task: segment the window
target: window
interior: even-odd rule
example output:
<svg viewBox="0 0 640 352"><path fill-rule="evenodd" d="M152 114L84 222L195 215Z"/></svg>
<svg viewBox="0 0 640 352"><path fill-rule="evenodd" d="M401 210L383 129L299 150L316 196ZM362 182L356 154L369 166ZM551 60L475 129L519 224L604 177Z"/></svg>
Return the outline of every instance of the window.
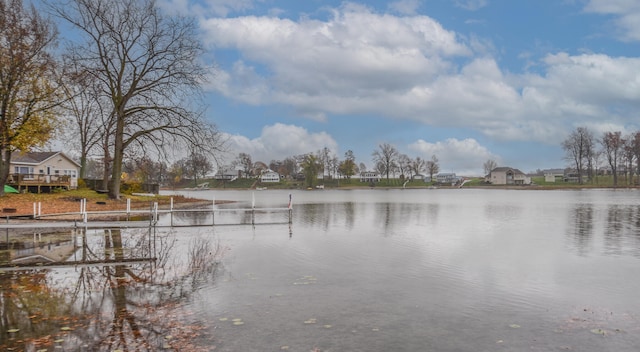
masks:
<svg viewBox="0 0 640 352"><path fill-rule="evenodd" d="M34 169L33 167L19 166L15 166L14 171L17 174L29 175L24 177L25 180L32 180L33 178Z"/></svg>
<svg viewBox="0 0 640 352"><path fill-rule="evenodd" d="M77 170L71 169L65 169L67 170L63 170L64 175L70 176L72 178L77 178Z"/></svg>

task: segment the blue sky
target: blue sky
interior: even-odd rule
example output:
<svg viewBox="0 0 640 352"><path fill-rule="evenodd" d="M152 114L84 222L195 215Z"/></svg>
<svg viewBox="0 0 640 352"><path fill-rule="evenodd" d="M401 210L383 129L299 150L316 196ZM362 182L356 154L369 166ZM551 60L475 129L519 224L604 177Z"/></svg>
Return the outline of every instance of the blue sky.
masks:
<svg viewBox="0 0 640 352"><path fill-rule="evenodd" d="M640 3L636 0L415 0L386 1L248 0L157 0L165 10L197 17L205 46L216 67L207 86L208 117L229 137L230 160L241 151L252 155L254 160L263 162L329 148L342 160L347 149L353 151L358 161L372 167L371 155L380 143L390 143L412 158L438 156L442 171L468 175L481 175L483 162L493 158L501 166L510 166L526 171L567 166L560 144L577 126L587 126L598 136L607 131L633 132L639 129L637 116L640 109Z"/></svg>

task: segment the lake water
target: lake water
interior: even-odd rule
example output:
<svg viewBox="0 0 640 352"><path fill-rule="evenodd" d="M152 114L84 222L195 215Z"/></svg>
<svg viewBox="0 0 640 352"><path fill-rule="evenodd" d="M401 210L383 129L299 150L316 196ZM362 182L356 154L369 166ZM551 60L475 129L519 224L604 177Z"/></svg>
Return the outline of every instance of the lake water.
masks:
<svg viewBox="0 0 640 352"><path fill-rule="evenodd" d="M234 220L249 223L246 216L232 213L216 218L227 226L157 229L174 235L171 254L160 255L162 264L122 266L121 279L132 267L140 278L147 269L162 277L163 290L152 290L149 285L134 288L122 287L124 302L115 311L128 308L138 325L157 325L165 329L153 341L168 339L198 328L191 341L194 346L215 347L215 351L633 351L640 349L640 217L640 192L630 190L586 190L552 191L456 189L406 190L242 191L198 191L185 194L206 199L239 201L219 208L267 207L286 207L291 193L293 201L293 221L289 226L286 213L256 214L256 225L233 226ZM212 241L219 254L215 265L197 275L182 275L200 266L184 262L200 241ZM142 320L140 306L149 307L149 302L175 302L170 312L178 323L167 326L148 318ZM58 269L48 274L50 287L77 287L78 269ZM86 323L75 330L99 331L100 324ZM203 224L212 223L211 214L191 215ZM87 336L77 332L73 338L86 345ZM109 299L116 301L118 291L110 288ZM100 290L95 288L87 295L101 298ZM161 233L155 233L142 238L164 238ZM142 240L138 248L152 248ZM107 248L100 239L96 247ZM154 251L169 247L161 243ZM3 280L5 294L9 289Z"/></svg>

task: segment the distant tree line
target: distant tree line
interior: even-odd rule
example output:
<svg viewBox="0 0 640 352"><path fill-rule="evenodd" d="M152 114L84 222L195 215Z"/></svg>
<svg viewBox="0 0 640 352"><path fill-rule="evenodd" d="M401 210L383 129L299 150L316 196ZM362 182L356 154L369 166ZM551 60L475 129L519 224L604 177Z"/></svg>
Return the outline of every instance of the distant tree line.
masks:
<svg viewBox="0 0 640 352"><path fill-rule="evenodd" d="M578 177L578 182L583 183L585 177L590 181L594 181L598 175L598 171L603 165L609 169L613 179L613 186L619 186L619 177L623 176L626 184L633 184L635 176L640 173L640 130L625 136L619 131L604 132L600 137L596 136L586 127L577 127L562 143L562 147L565 152L565 158L575 170Z"/></svg>
<svg viewBox="0 0 640 352"><path fill-rule="evenodd" d="M400 153L396 147L387 143L382 143L372 153L373 168L368 171L365 162L357 162L355 154L352 150L347 150L341 160L332 150L326 147L317 151L288 157L282 160L272 160L267 164L261 161L253 162L250 154L242 152L231 162L227 165L222 167L223 169L240 170L244 177L256 177L266 170L272 170L285 177L304 179L307 186L311 187L321 180L328 178L342 180L349 184L352 178L362 172L371 171L385 176L387 180L394 178L406 179L426 173L431 177L439 172L440 167L438 159L434 154L429 161L420 157L412 158L405 154Z"/></svg>

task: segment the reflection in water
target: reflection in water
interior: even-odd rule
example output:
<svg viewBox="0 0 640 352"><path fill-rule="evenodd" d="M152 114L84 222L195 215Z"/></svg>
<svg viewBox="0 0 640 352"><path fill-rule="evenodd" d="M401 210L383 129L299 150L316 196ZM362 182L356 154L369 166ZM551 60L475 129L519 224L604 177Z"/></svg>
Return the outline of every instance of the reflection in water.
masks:
<svg viewBox="0 0 640 352"><path fill-rule="evenodd" d="M631 250L636 255L640 255L638 238L638 217L640 216L638 206L631 206L614 204L609 206L607 210L606 221L604 232L605 250L607 254L617 255L624 254L625 251ZM634 244L633 247L628 246L628 242Z"/></svg>
<svg viewBox="0 0 640 352"><path fill-rule="evenodd" d="M593 205L589 204L576 204L575 206L569 214L569 219L573 222L572 226L568 226L568 229L572 232L568 234L573 240L574 245L580 255L587 255L590 250L590 244L593 236L594 216L594 212Z"/></svg>
<svg viewBox="0 0 640 352"><path fill-rule="evenodd" d="M435 225L438 221L438 215L440 208L439 204L389 203L377 203L367 204L352 202L345 203L305 204L298 205L294 214L294 223L302 223L306 226L321 229L325 231L338 228L345 231L349 231L362 226L362 222L373 221L377 226L378 231L385 236L392 236L410 223Z"/></svg>
<svg viewBox="0 0 640 352"><path fill-rule="evenodd" d="M570 241L572 249L581 256L586 256L598 251L605 255L632 255L640 258L640 210L636 204L607 204L598 208L591 203L578 203L573 205L568 215L567 237Z"/></svg>
<svg viewBox="0 0 640 352"><path fill-rule="evenodd" d="M0 271L0 350L46 350L58 345L62 350L85 351L151 351L166 349L197 351L210 349L194 346L192 339L205 327L201 324L191 324L186 311L182 310L181 303L201 286L215 277L217 259L221 252L219 244L206 237L192 240L182 249L178 248L177 233L172 232L157 237L157 260L127 264L101 265L90 265L9 271ZM100 257L124 264L128 258L148 257L150 249L147 233L106 228L101 234L85 236L79 255L86 260Z"/></svg>
<svg viewBox="0 0 640 352"><path fill-rule="evenodd" d="M199 350L203 345L218 351L442 351L560 351L637 351L640 308L637 298L640 285L635 279L639 257L637 199L618 192L580 192L440 190L425 192L307 192L295 207L293 224L272 226L230 226L172 229L170 233L151 234L127 230L109 230L77 235L75 251L67 260L114 260L110 265L80 265L72 267L27 268L0 273L0 348L35 351L42 349L101 351ZM246 222L246 212L220 213L221 221ZM221 251L215 236L225 248L224 271L216 264ZM157 257L156 261L114 262L149 256ZM271 221L283 214L255 214ZM206 225L212 218L193 216ZM233 318L242 318L242 325L233 325Z"/></svg>

